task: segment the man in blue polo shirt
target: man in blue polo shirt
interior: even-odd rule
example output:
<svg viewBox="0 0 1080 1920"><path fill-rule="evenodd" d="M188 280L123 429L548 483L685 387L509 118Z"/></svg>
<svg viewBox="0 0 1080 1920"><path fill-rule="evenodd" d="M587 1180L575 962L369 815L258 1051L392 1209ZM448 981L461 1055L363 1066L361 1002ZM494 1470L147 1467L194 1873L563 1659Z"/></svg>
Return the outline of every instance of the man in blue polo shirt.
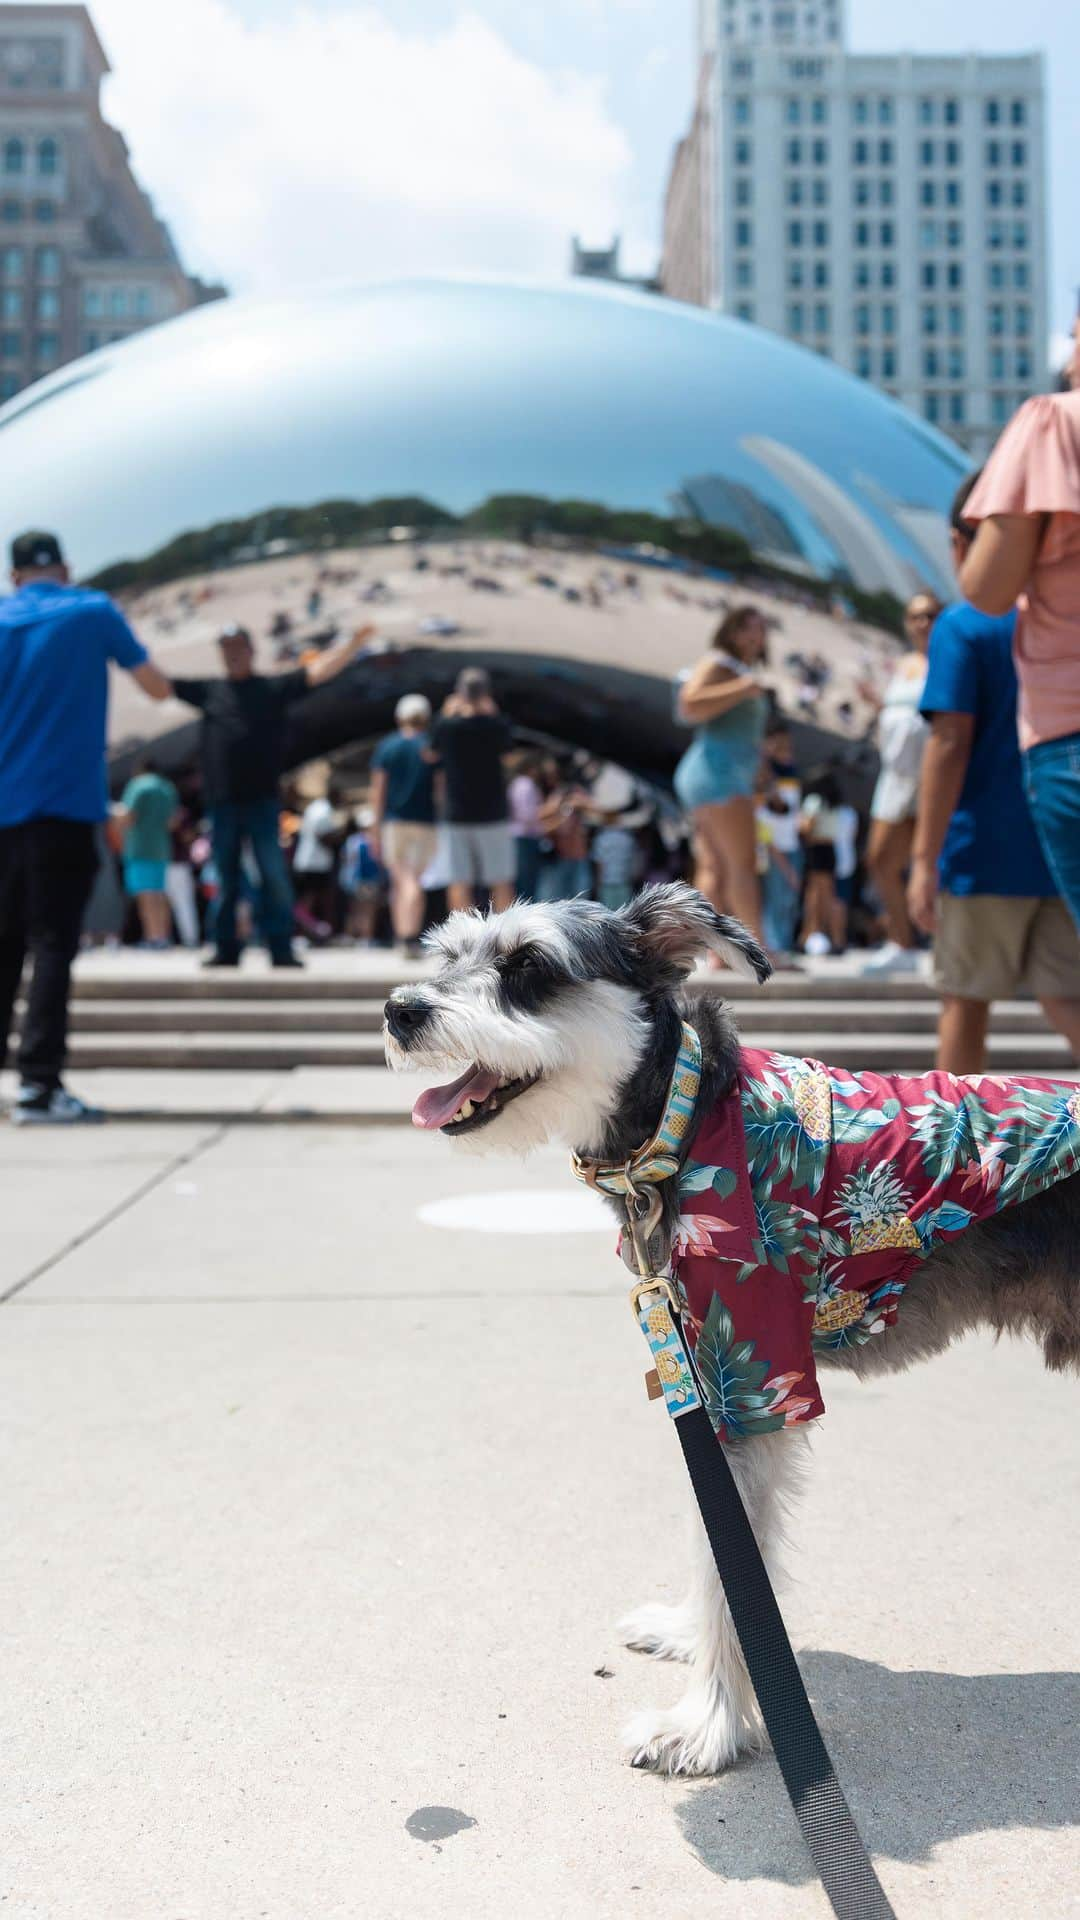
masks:
<svg viewBox="0 0 1080 1920"><path fill-rule="evenodd" d="M55 535L31 531L14 540L11 551L13 594L0 601L0 1070L5 1064L14 1008L27 954L33 960L17 1060L21 1084L11 1116L14 1124L67 1124L101 1117L63 1087L70 971L96 866L94 831L109 811L105 767L109 662L127 669L150 698L166 699L170 686L107 595L73 586Z"/></svg>
<svg viewBox="0 0 1080 1920"><path fill-rule="evenodd" d="M937 1064L941 1071L972 1075L984 1069L990 1003L1016 994L1022 983L1035 992L1048 1018L1080 1058L1080 939L1048 871L1025 797L1016 722L1017 683L1012 654L1015 613L989 617L962 600L943 610L932 629L921 711L932 727L923 762L908 895L909 911L917 927L934 934L935 981L942 996ZM954 565L958 573L976 529L964 520L963 510L978 475L964 481L951 508L951 539Z"/></svg>

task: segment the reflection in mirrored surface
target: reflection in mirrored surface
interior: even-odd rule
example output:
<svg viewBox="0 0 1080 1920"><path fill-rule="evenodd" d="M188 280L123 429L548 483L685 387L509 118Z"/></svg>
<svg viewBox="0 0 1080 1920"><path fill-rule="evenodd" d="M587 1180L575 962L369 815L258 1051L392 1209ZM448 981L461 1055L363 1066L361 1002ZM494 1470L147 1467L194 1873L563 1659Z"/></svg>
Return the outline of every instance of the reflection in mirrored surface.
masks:
<svg viewBox="0 0 1080 1920"><path fill-rule="evenodd" d="M949 592L945 516L965 460L945 439L830 364L757 329L662 300L603 287L454 282L334 290L213 305L63 370L0 411L0 535L35 523L59 530L76 571L115 592L166 671L193 673L215 665L213 636L229 620L249 626L267 668L373 616L382 646L301 710L297 757L379 732L397 695L421 683L438 698L465 652L492 665L515 720L666 777L681 746L671 712L670 679L699 653L726 606L752 596L771 620L781 697L810 654L829 661L828 687L812 719L829 731L857 739L867 721L857 693L906 597L921 586ZM178 706L150 710L121 687L114 708L113 741L183 724Z"/></svg>

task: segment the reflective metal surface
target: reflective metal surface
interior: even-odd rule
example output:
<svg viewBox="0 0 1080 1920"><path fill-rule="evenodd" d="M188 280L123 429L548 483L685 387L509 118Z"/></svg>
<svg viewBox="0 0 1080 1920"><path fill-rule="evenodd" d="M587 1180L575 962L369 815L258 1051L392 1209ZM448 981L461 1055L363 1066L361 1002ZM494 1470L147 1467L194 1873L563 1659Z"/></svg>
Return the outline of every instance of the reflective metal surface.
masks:
<svg viewBox="0 0 1080 1920"><path fill-rule="evenodd" d="M775 620L782 650L816 649L841 662L834 703L866 657L867 623L894 622L898 603L921 585L949 591L944 513L966 462L944 438L828 363L759 330L653 297L582 283L558 287L468 281L335 289L214 304L59 371L0 410L0 538L33 524L58 530L77 573L110 585L167 669L195 672L212 663L212 633L229 618L252 625L265 661L371 614L392 644L481 651L513 666L517 703L563 679L552 714L620 708L669 736L669 678L699 652L726 600L754 597ZM411 675L403 662L363 665L325 708L316 746L360 725L363 697ZM150 717L129 695L116 703L116 733L143 731ZM605 666L651 677L652 695L605 681ZM593 694L565 685L570 661L589 667ZM665 764L679 742L653 740Z"/></svg>

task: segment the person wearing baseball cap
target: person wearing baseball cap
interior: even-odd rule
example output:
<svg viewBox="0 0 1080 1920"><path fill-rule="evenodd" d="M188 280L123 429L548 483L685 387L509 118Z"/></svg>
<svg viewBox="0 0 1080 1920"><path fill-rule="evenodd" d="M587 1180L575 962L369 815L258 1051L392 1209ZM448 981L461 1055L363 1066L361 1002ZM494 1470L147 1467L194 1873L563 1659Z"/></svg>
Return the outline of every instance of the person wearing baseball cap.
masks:
<svg viewBox="0 0 1080 1920"><path fill-rule="evenodd" d="M18 536L11 544L12 594L0 600L0 1069L5 1065L14 1009L27 955L32 962L17 1058L20 1085L10 1116L16 1125L73 1124L102 1117L63 1087L71 967L96 867L95 828L108 814L105 760L110 662L128 671L151 699L166 699L171 686L108 596L73 584L56 534L34 528Z"/></svg>

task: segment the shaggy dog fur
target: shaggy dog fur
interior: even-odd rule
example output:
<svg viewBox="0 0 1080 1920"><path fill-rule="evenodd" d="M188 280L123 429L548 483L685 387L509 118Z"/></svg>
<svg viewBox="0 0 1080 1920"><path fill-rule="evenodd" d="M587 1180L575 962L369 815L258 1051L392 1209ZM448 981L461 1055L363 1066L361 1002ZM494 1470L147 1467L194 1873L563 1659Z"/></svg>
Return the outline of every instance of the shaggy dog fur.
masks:
<svg viewBox="0 0 1080 1920"><path fill-rule="evenodd" d="M385 1044L391 1067L458 1073L462 1086L417 1102L418 1125L438 1126L464 1151L521 1153L554 1139L588 1157L621 1162L653 1135L662 1113L685 1015L700 1035L704 1062L698 1112L708 1112L736 1083L739 1046L733 1015L717 996L682 997L679 990L698 956L718 952L734 970L763 981L771 970L764 954L742 925L717 914L701 895L682 885L649 888L618 913L578 900L546 906L519 904L500 915L454 914L428 942L441 964L433 979L397 990L386 1005ZM971 1227L925 1259L910 1276L897 1322L873 1341L817 1356L819 1367L841 1366L860 1374L902 1370L979 1326L1035 1337L1052 1369L1080 1365L1080 1289L1075 1251L1080 1233L1080 1175ZM622 1623L626 1644L659 1657L688 1661L691 1685L672 1710L639 1714L627 1735L633 1762L687 1775L717 1771L761 1738L756 1705L708 1546L698 1527L696 1565L688 1598L679 1606L647 1605ZM784 1516L807 1460L807 1429L796 1427L729 1445L728 1456L773 1579ZM662 1184L663 1215L652 1247L661 1264L667 1257L678 1208L677 1182Z"/></svg>

